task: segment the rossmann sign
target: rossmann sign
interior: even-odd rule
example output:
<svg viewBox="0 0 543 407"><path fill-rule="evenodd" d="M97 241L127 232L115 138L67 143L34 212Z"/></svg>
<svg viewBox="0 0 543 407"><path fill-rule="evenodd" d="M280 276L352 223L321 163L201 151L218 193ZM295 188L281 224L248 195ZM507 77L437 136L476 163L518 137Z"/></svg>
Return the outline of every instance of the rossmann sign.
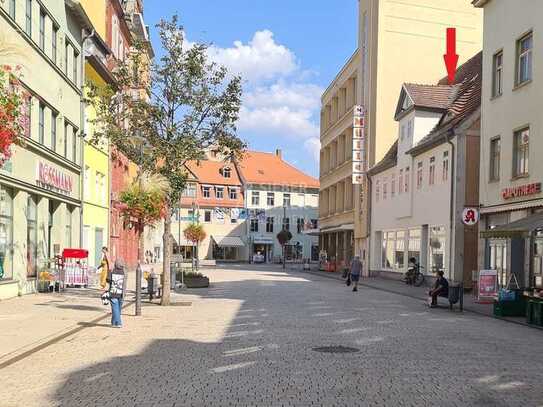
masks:
<svg viewBox="0 0 543 407"><path fill-rule="evenodd" d="M39 162L37 170L37 180L39 185L59 192L67 194L71 194L73 190L73 178L68 174L55 167L43 162Z"/></svg>
<svg viewBox="0 0 543 407"><path fill-rule="evenodd" d="M538 194L542 192L542 183L533 183L525 185L516 187L506 188L502 190L502 195L503 199L509 199L522 197L534 195Z"/></svg>

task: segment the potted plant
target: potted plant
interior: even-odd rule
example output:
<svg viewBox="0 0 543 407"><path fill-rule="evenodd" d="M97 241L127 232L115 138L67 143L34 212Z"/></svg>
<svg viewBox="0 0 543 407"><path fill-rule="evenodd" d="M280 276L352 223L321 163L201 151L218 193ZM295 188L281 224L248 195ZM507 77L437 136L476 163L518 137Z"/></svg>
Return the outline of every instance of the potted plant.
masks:
<svg viewBox="0 0 543 407"><path fill-rule="evenodd" d="M209 278L205 276L200 272L188 271L182 271L183 275L183 279L184 283L187 288L204 288L209 287ZM178 278L180 279L180 275Z"/></svg>
<svg viewBox="0 0 543 407"><path fill-rule="evenodd" d="M186 239L194 244L196 248L196 258L198 261L198 247L200 242L206 238L206 233L202 225L195 223L191 223L183 232Z"/></svg>

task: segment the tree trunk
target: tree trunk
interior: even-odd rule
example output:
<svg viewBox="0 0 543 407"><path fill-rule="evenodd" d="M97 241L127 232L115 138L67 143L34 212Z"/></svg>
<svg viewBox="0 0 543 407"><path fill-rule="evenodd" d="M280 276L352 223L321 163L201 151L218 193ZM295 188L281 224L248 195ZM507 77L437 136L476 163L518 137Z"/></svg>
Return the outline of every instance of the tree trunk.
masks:
<svg viewBox="0 0 543 407"><path fill-rule="evenodd" d="M166 210L167 215L164 220L163 248L163 279L162 277L163 285L162 294L161 305L166 306L170 305L170 274L171 252L172 247L171 242L171 216L170 211L168 206L167 212Z"/></svg>
<svg viewBox="0 0 543 407"><path fill-rule="evenodd" d="M142 270L141 265L143 264L144 254L144 247L145 243L144 238L144 229L143 222L140 220L138 227L139 238L138 245L138 264L136 270L136 294L135 315L140 317L141 313L142 293Z"/></svg>

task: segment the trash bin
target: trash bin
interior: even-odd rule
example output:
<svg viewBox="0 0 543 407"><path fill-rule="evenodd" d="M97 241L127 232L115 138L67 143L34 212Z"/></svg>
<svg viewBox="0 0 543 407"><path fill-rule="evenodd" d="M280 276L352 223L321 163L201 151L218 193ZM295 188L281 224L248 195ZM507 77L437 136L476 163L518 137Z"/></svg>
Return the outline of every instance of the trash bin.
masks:
<svg viewBox="0 0 543 407"><path fill-rule="evenodd" d="M460 308L462 311L463 305L463 284L461 283L453 283L449 284L448 294L449 306L451 310L455 304L460 302Z"/></svg>
<svg viewBox="0 0 543 407"><path fill-rule="evenodd" d="M148 294L151 301L152 301L158 289L159 284L158 282L159 278L155 273L151 273L148 277L147 281L148 285Z"/></svg>
<svg viewBox="0 0 543 407"><path fill-rule="evenodd" d="M534 311L535 307L534 306L535 304L534 300L530 300L527 302L526 315L526 320L528 324L534 324Z"/></svg>
<svg viewBox="0 0 543 407"><path fill-rule="evenodd" d="M543 302L542 302L538 300L534 300L533 319L533 324L539 326L543 326Z"/></svg>

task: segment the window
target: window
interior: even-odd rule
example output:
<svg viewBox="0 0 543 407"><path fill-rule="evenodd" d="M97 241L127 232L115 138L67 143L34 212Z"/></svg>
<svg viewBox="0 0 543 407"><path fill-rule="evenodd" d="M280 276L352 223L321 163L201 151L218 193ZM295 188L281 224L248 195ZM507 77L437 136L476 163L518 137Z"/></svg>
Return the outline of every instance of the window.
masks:
<svg viewBox="0 0 543 407"><path fill-rule="evenodd" d="M16 0L10 0L9 5L9 14L12 19L15 20L16 16Z"/></svg>
<svg viewBox="0 0 543 407"><path fill-rule="evenodd" d="M391 179L391 198L394 198L396 191L396 178L395 174L392 174Z"/></svg>
<svg viewBox="0 0 543 407"><path fill-rule="evenodd" d="M56 152L57 134L57 127L58 113L54 112L52 112L51 117L51 149Z"/></svg>
<svg viewBox="0 0 543 407"><path fill-rule="evenodd" d="M423 178L423 162L418 162L417 165L417 189L421 189L422 188Z"/></svg>
<svg viewBox="0 0 543 407"><path fill-rule="evenodd" d="M210 210L205 210L204 213L204 222L206 223L210 223L212 220L212 211Z"/></svg>
<svg viewBox="0 0 543 407"><path fill-rule="evenodd" d="M52 59L56 65L57 59L57 48L58 34L59 28L55 25L53 25L52 34Z"/></svg>
<svg viewBox="0 0 543 407"><path fill-rule="evenodd" d="M446 151L443 153L442 172L442 179L445 183L448 179L449 167L449 161L448 159L449 153L450 152Z"/></svg>
<svg viewBox="0 0 543 407"><path fill-rule="evenodd" d="M235 200L238 199L238 192L237 188L231 187L233 188L229 188L229 197L231 200Z"/></svg>
<svg viewBox="0 0 543 407"><path fill-rule="evenodd" d="M66 208L66 218L65 239L65 248L70 248L72 245L72 209L71 207L67 205Z"/></svg>
<svg viewBox="0 0 543 407"><path fill-rule="evenodd" d="M415 229L413 230L409 230L408 235L408 259L414 257L420 265L420 258L421 236L421 229Z"/></svg>
<svg viewBox="0 0 543 407"><path fill-rule="evenodd" d="M490 181L496 181L500 179L500 163L501 145L501 141L499 137L491 140L490 143L490 166L489 177Z"/></svg>
<svg viewBox="0 0 543 407"><path fill-rule="evenodd" d="M31 38L32 34L32 0L26 0L26 34L30 36Z"/></svg>
<svg viewBox="0 0 543 407"><path fill-rule="evenodd" d="M72 67L73 72L72 80L76 85L78 82L78 68L79 54L78 52L74 50L73 56Z"/></svg>
<svg viewBox="0 0 543 407"><path fill-rule="evenodd" d="M187 183L185 188L183 191L182 196L185 197L196 197L196 184L192 183Z"/></svg>
<svg viewBox="0 0 543 407"><path fill-rule="evenodd" d="M493 56L493 66L492 89L492 96L495 97L501 95L503 90L503 53L504 52L500 51Z"/></svg>
<svg viewBox="0 0 543 407"><path fill-rule="evenodd" d="M387 198L388 186L386 178L383 183L383 200L386 200Z"/></svg>
<svg viewBox="0 0 543 407"><path fill-rule="evenodd" d="M430 159L429 174L429 185L434 185L435 183L435 157L431 157Z"/></svg>
<svg viewBox="0 0 543 407"><path fill-rule="evenodd" d="M403 141L405 137L405 125L401 125L400 128L400 140Z"/></svg>
<svg viewBox="0 0 543 407"><path fill-rule="evenodd" d="M530 33L517 41L517 73L516 84L519 85L528 81L532 80L532 55L533 39L533 35L534 34Z"/></svg>
<svg viewBox="0 0 543 407"><path fill-rule="evenodd" d="M64 64L64 72L68 77L69 69L69 62L70 44L66 41L65 40L65 45Z"/></svg>
<svg viewBox="0 0 543 407"><path fill-rule="evenodd" d="M400 271L404 269L405 263L405 243L406 231L396 231L396 241L394 255L394 269Z"/></svg>
<svg viewBox="0 0 543 407"><path fill-rule="evenodd" d="M395 241L396 236L395 232L383 232L382 245L382 267L389 270L393 268L394 261Z"/></svg>
<svg viewBox="0 0 543 407"><path fill-rule="evenodd" d="M297 233L299 234L303 232L304 226L304 219L302 218L297 218Z"/></svg>
<svg viewBox="0 0 543 407"><path fill-rule="evenodd" d="M440 226L440 227L430 227L429 246L429 251L428 249L429 257L428 261L429 269L433 274L439 270L444 271L445 267L444 268L446 237L445 228Z"/></svg>
<svg viewBox="0 0 543 407"><path fill-rule="evenodd" d="M408 121L407 132L407 137L410 138L412 134L413 128L413 119L412 119Z"/></svg>
<svg viewBox="0 0 543 407"><path fill-rule="evenodd" d="M211 187L207 186L203 186L202 189L203 198L209 199L210 197L210 193Z"/></svg>
<svg viewBox="0 0 543 407"><path fill-rule="evenodd" d="M514 176L521 176L528 175L529 165L529 127L521 130L514 133L514 150L513 154L514 164Z"/></svg>
<svg viewBox="0 0 543 407"><path fill-rule="evenodd" d="M226 178L231 178L231 168L228 167L224 167L219 171L225 179Z"/></svg>
<svg viewBox="0 0 543 407"><path fill-rule="evenodd" d="M290 207L291 205L291 195L287 193L286 192L283 196L283 206L286 207Z"/></svg>
<svg viewBox="0 0 543 407"><path fill-rule="evenodd" d="M398 189L398 194L401 194L403 191L403 169L400 169L399 172Z"/></svg>
<svg viewBox="0 0 543 407"><path fill-rule="evenodd" d="M267 205L273 207L275 205L274 192L268 192L267 195Z"/></svg>
<svg viewBox="0 0 543 407"><path fill-rule="evenodd" d="M25 114L26 118L25 129L25 137L31 138L32 116L32 97L28 96L25 101Z"/></svg>
<svg viewBox="0 0 543 407"><path fill-rule="evenodd" d="M67 158L68 144L68 126L69 126L65 121L64 126L64 157Z"/></svg>
<svg viewBox="0 0 543 407"><path fill-rule="evenodd" d="M217 199L224 199L224 187L216 187L215 190L215 194Z"/></svg>
<svg viewBox="0 0 543 407"><path fill-rule="evenodd" d="M260 193L257 191L253 191L251 195L251 204L256 206L260 205Z"/></svg>
<svg viewBox="0 0 543 407"><path fill-rule="evenodd" d="M409 191L409 175L410 169L408 166L405 170L405 177L404 182L405 180L404 188L404 192L408 193Z"/></svg>
<svg viewBox="0 0 543 407"><path fill-rule="evenodd" d="M253 232L258 232L259 228L258 219L254 219L254 218L250 220L250 231Z"/></svg>
<svg viewBox="0 0 543 407"><path fill-rule="evenodd" d="M27 200L26 214L27 228L27 277L36 277L37 273L38 236L37 221L37 204L34 196L29 194Z"/></svg>
<svg viewBox="0 0 543 407"><path fill-rule="evenodd" d="M274 217L267 217L266 220L266 232L269 233L273 233L274 231Z"/></svg>
<svg viewBox="0 0 543 407"><path fill-rule="evenodd" d="M45 117L45 105L42 103L40 103L39 108L39 143L44 144L45 134L45 123L44 125Z"/></svg>
<svg viewBox="0 0 543 407"><path fill-rule="evenodd" d="M283 219L283 230L289 231L290 229L290 218L286 217L284 218Z"/></svg>
<svg viewBox="0 0 543 407"><path fill-rule="evenodd" d="M375 198L376 202L379 202L380 200L380 180L376 180L375 187L375 192L376 196Z"/></svg>
<svg viewBox="0 0 543 407"><path fill-rule="evenodd" d="M77 136L77 130L75 129L73 129L72 136L73 134L72 141L72 160L75 164L77 161L77 143L78 145Z"/></svg>
<svg viewBox="0 0 543 407"><path fill-rule="evenodd" d="M0 280L5 279L13 279L13 260L12 262L13 257L12 244L13 236L12 232L13 228L13 208L12 191L0 185Z"/></svg>
<svg viewBox="0 0 543 407"><path fill-rule="evenodd" d="M40 10L40 49L43 51L45 51L45 12L42 10Z"/></svg>

